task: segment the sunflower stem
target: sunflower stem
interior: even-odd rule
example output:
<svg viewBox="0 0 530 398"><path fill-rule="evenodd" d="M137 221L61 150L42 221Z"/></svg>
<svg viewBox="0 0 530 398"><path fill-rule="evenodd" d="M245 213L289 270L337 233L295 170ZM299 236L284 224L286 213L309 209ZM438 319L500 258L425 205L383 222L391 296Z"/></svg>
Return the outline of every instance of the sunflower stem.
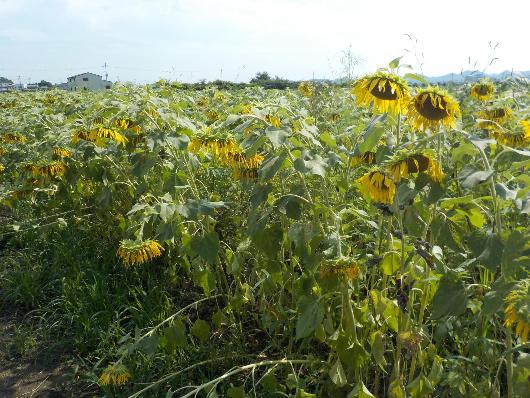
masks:
<svg viewBox="0 0 530 398"><path fill-rule="evenodd" d="M506 360L507 382L507 398L514 398L513 387L513 355L511 351L512 347L512 340L511 331L509 328L505 328L506 338L506 349L510 352L507 356Z"/></svg>

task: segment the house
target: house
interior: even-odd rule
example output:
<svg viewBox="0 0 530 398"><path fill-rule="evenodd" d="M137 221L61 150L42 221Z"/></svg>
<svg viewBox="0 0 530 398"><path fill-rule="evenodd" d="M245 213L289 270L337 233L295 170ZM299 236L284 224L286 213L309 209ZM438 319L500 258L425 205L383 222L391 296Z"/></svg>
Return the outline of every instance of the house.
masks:
<svg viewBox="0 0 530 398"><path fill-rule="evenodd" d="M38 83L30 83L26 84L26 90L33 91L35 91L39 89L39 87Z"/></svg>
<svg viewBox="0 0 530 398"><path fill-rule="evenodd" d="M109 89L112 87L112 82L105 80L103 80L102 76L88 72L86 72L81 74L75 75L67 78L66 89L70 91L79 91L88 90L93 91Z"/></svg>

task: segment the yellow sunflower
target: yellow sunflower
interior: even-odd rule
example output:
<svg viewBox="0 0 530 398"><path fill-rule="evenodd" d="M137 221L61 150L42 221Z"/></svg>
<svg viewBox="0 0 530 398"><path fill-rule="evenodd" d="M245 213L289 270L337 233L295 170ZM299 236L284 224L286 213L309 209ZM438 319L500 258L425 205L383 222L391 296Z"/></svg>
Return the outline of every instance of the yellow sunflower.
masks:
<svg viewBox="0 0 530 398"><path fill-rule="evenodd" d="M368 165L372 165L376 163L376 153L374 152L366 152L361 154L353 156L351 159L350 164L351 162L351 167L354 167L362 163Z"/></svg>
<svg viewBox="0 0 530 398"><path fill-rule="evenodd" d="M481 119L478 123L478 127L484 129L492 130L498 128L498 125L502 125L512 118L514 112L508 107L501 106L484 110L477 113L477 116Z"/></svg>
<svg viewBox="0 0 530 398"><path fill-rule="evenodd" d="M530 121L520 121L522 128L516 132L512 133L505 130L501 128L490 129L490 135L500 144L515 148L518 148L530 146Z"/></svg>
<svg viewBox="0 0 530 398"><path fill-rule="evenodd" d="M527 341L530 333L530 279L524 279L518 283L516 287L509 293L505 299L506 307L504 312L505 314L505 325L508 327L516 326L515 335L520 338L523 343Z"/></svg>
<svg viewBox="0 0 530 398"><path fill-rule="evenodd" d="M141 132L141 127L137 124L132 121L132 120L125 118L120 118L115 120L115 126L120 129L125 130L131 130L138 134Z"/></svg>
<svg viewBox="0 0 530 398"><path fill-rule="evenodd" d="M378 203L391 204L394 200L396 189L395 184L389 176L379 169L373 169L365 174L356 181L361 193L365 198Z"/></svg>
<svg viewBox="0 0 530 398"><path fill-rule="evenodd" d="M276 128L280 128L281 125L281 121L280 117L269 113L265 116L265 120L269 123L274 127Z"/></svg>
<svg viewBox="0 0 530 398"><path fill-rule="evenodd" d="M252 113L252 105L248 104L246 104L241 107L240 114L245 115L251 115Z"/></svg>
<svg viewBox="0 0 530 398"><path fill-rule="evenodd" d="M397 183L411 174L423 173L431 177L431 179L437 182L441 182L443 178L443 173L440 166L429 153L418 153L399 158L396 160L390 162L387 169L393 177L395 182Z"/></svg>
<svg viewBox="0 0 530 398"><path fill-rule="evenodd" d="M138 243L130 240L122 240L116 254L123 261L125 265L130 266L140 265L149 261L162 255L164 249L158 242L151 240L143 241Z"/></svg>
<svg viewBox="0 0 530 398"><path fill-rule="evenodd" d="M405 80L396 75L380 71L373 74L361 78L354 83L353 92L356 98L356 102L358 106L369 106L373 103L373 110L380 113L389 112L394 114L405 113L407 108L407 104L410 98L409 89Z"/></svg>
<svg viewBox="0 0 530 398"><path fill-rule="evenodd" d="M488 101L491 97L495 91L495 87L493 83L488 79L484 79L472 85L470 92L471 97L479 101Z"/></svg>
<svg viewBox="0 0 530 398"><path fill-rule="evenodd" d="M1 164L0 165L0 174L4 172L5 170L5 166Z"/></svg>
<svg viewBox="0 0 530 398"><path fill-rule="evenodd" d="M353 259L348 257L342 257L337 259L325 262L320 266L319 273L322 279L331 277L332 276L337 276L342 279L353 280L358 279L361 274L361 268L357 262Z"/></svg>
<svg viewBox="0 0 530 398"><path fill-rule="evenodd" d="M233 137L229 135L220 135L206 133L193 137L188 147L189 151L196 153L202 151L213 155L224 164L230 165L233 157L241 152L239 146Z"/></svg>
<svg viewBox="0 0 530 398"><path fill-rule="evenodd" d="M120 364L114 364L108 366L104 371L100 377L99 382L103 385L122 385L126 384L129 380L131 376L128 370L124 365Z"/></svg>
<svg viewBox="0 0 530 398"><path fill-rule="evenodd" d="M456 128L456 119L461 117L461 111L458 102L446 91L437 87L428 87L420 90L418 94L409 102L407 117L410 124L413 128L422 131L430 130L435 131L442 125L448 128Z"/></svg>
<svg viewBox="0 0 530 398"><path fill-rule="evenodd" d="M53 149L53 153L56 157L63 158L69 158L72 156L72 152L69 150L65 148L61 147L57 147Z"/></svg>
<svg viewBox="0 0 530 398"><path fill-rule="evenodd" d="M213 96L215 100L220 101L222 101L226 99L226 95L219 91L216 91Z"/></svg>
<svg viewBox="0 0 530 398"><path fill-rule="evenodd" d="M0 136L0 142L3 142L8 144L21 143L25 143L27 140L27 138L23 136L7 133Z"/></svg>
<svg viewBox="0 0 530 398"><path fill-rule="evenodd" d="M304 81L299 84L298 89L301 94L307 97L308 97L312 96L313 92L313 88L311 84L308 82Z"/></svg>
<svg viewBox="0 0 530 398"><path fill-rule="evenodd" d="M60 176L65 173L66 169L66 165L61 162L54 162L49 164L43 165L27 165L27 169L31 171L32 175L36 178L40 176L47 178L51 178Z"/></svg>
<svg viewBox="0 0 530 398"><path fill-rule="evenodd" d="M265 158L259 154L254 155L251 157L247 158L244 154L239 152L231 155L230 161L232 165L233 169L233 175L235 179L240 180L253 180L257 179L258 175L258 169Z"/></svg>

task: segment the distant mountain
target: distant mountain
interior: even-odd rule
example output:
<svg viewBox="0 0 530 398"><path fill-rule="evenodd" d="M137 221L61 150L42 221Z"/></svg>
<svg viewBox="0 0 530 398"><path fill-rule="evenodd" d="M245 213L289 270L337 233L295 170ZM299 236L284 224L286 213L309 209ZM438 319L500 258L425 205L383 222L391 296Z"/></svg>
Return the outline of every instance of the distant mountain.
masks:
<svg viewBox="0 0 530 398"><path fill-rule="evenodd" d="M466 82L471 82L476 81L485 77L488 77L493 80L503 80L509 78L523 78L530 79L530 71L504 71L500 73L496 73L486 74L482 72L478 71L471 71L467 70L460 73L454 73L446 74L441 76L425 77L428 82L432 84L442 84L452 82L458 84Z"/></svg>

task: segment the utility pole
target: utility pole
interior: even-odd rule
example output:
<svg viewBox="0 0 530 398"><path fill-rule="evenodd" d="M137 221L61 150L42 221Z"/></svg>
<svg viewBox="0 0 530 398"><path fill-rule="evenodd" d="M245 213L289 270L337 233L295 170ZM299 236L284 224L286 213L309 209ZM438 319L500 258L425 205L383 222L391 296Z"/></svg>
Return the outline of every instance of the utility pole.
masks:
<svg viewBox="0 0 530 398"><path fill-rule="evenodd" d="M108 80L108 76L107 67L109 66L105 60L104 66L103 64L102 68L103 66L105 73L105 80Z"/></svg>

